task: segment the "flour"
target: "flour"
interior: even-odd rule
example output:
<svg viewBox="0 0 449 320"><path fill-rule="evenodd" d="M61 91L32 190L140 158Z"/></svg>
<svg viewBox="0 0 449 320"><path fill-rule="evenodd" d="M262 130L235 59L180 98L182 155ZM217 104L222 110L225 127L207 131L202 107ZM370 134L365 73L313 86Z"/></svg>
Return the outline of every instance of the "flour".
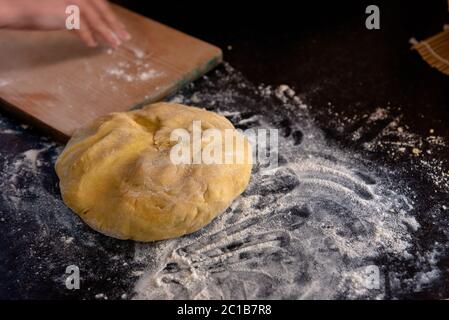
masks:
<svg viewBox="0 0 449 320"><path fill-rule="evenodd" d="M118 79L123 80L127 82L142 81L147 81L161 76L164 74L161 72L159 72L153 69L138 69L137 74L130 71L131 67L116 67L112 68L106 69L106 73L111 76L113 76Z"/></svg>
<svg viewBox="0 0 449 320"><path fill-rule="evenodd" d="M9 166L9 171L1 172L2 181L0 182L0 186L4 190L3 194L3 198L6 198L14 208L19 209L23 196L33 191L28 188L23 189L17 187L19 180L22 176L34 176L38 173L38 168L41 164L39 157L41 153L46 151L54 145L50 143L41 149L30 149L18 154ZM0 134L16 134L16 130L1 130ZM13 192L8 192L6 191L11 188Z"/></svg>
<svg viewBox="0 0 449 320"><path fill-rule="evenodd" d="M6 134L20 134L21 132L16 130L6 129L5 129L1 131L1 133Z"/></svg>
<svg viewBox="0 0 449 320"><path fill-rule="evenodd" d="M276 88L275 93L276 97L285 103L288 101L288 98L291 98L295 96L295 91L291 89L288 85L283 84Z"/></svg>
<svg viewBox="0 0 449 320"><path fill-rule="evenodd" d="M149 79L154 78L160 75L156 70L148 70L150 71L140 72L138 76L139 80L144 81L148 80Z"/></svg>
<svg viewBox="0 0 449 320"><path fill-rule="evenodd" d="M62 235L61 240L64 244L68 245L72 243L74 239L73 237L69 237L63 236Z"/></svg>
<svg viewBox="0 0 449 320"><path fill-rule="evenodd" d="M448 172L449 163L448 159L438 159L434 157L435 154L442 153L448 148L449 144L445 138L437 134L436 130L430 127L427 135L416 134L404 121L402 114L397 115L393 115L390 106L376 108L372 113L347 117L343 115L338 115L329 108L328 113L334 115L333 120L330 125L337 128L344 135L346 129L355 127L355 129L350 129L349 137L352 142L361 144L366 151L387 154L391 160L396 161L401 159L412 158L411 165L417 171L424 175L432 181L433 185L449 193L449 179ZM370 136L369 141L364 141L365 136Z"/></svg>
<svg viewBox="0 0 449 320"><path fill-rule="evenodd" d="M257 90L260 95L264 97L270 97L273 95L283 103L288 103L300 109L307 109L307 104L305 104L300 96L296 95L296 92L291 88L287 85L283 84L273 89L270 85L266 86L262 85L259 85Z"/></svg>
<svg viewBox="0 0 449 320"><path fill-rule="evenodd" d="M164 73L153 68L150 63L144 61L145 54L143 50L133 47L126 47L125 49L133 53L133 57L128 60L123 60L118 62L117 65L107 67L105 70L105 75L114 77L123 81L129 82L142 81L148 81L152 79L160 77L164 75ZM108 52L107 50L107 54L113 54L114 51Z"/></svg>
<svg viewBox="0 0 449 320"><path fill-rule="evenodd" d="M302 299L364 298L373 299L409 297L419 292L436 292L447 298L448 291L441 284L448 278L443 259L447 257L449 238L447 224L449 205L445 193L448 189L449 170L445 160L432 157L437 152L448 148L448 142L434 130L426 136L415 135L399 114L392 115L388 106L381 106L372 113L351 118L341 115L335 116L332 125L343 133L348 125L363 120L348 136L360 148L348 149L328 140L311 114L317 107L307 103L307 93L290 86L254 86L227 64L168 99L181 103L196 105L221 113L241 129L256 128L279 128L279 167L268 173L255 165L249 188L227 210L204 229L182 238L147 244L116 240L102 236L88 228L60 199L53 165L63 146L44 138L29 128L0 117L0 137L4 143L0 147L4 156L0 161L1 212L0 221L6 237L15 239L12 257L25 292L34 286L39 293L42 285L48 284L62 296L77 294L82 298L112 299L117 298L207 299L211 298L260 299ZM79 264L88 287L73 293L65 289L63 279L65 267L74 263ZM111 68L112 75L105 72L105 77L124 77L134 67L142 72L151 72L152 66L125 61ZM370 158L371 153L395 159L408 159L407 165L391 166ZM386 124L372 140L364 141L367 132L380 120ZM369 271L378 271L378 281L371 285ZM423 197L420 188L430 189L431 198ZM422 150L419 155L413 154L413 147ZM332 106L324 106L324 110L331 110Z"/></svg>
<svg viewBox="0 0 449 320"><path fill-rule="evenodd" d="M24 162L25 160L34 172L38 166L40 165L40 161L38 159L39 154L47 149L45 148L41 149L33 149L23 152L24 160Z"/></svg>
<svg viewBox="0 0 449 320"><path fill-rule="evenodd" d="M75 297L93 299L96 292L104 292L109 297L119 298L130 285L131 271L126 256L132 249L124 242L103 238L88 228L61 200L56 176L54 172L54 164L58 155L65 146L50 139L31 127L17 123L17 119L0 115L0 153L0 222L2 229L0 240L4 245L0 251L1 268L5 268L1 280L3 288L14 288L8 292L8 297L28 299L42 297ZM65 286L66 274L66 267L74 264L81 268L81 290L67 290ZM117 260L110 260L110 256L117 256Z"/></svg>
<svg viewBox="0 0 449 320"><path fill-rule="evenodd" d="M221 83L212 83L205 77L202 87L194 86L172 97L170 101L209 107L230 119L237 128L280 128L279 142L280 167L266 175L256 166L248 189L228 210L199 232L185 237L152 244L136 244L136 261L146 266L146 270L135 286L135 299L274 299L330 299L339 297L381 299L387 297L387 283L394 278L403 286L394 290L423 290L435 282L441 274L435 264L406 280L393 270L385 273L385 265L376 262L389 255L404 261L415 261L417 255L413 246L413 234L421 231L421 225L415 217L416 197L409 187L394 181L394 171L364 159L364 155L347 151L327 141L321 131L308 116L307 111L312 108L304 103L304 95L299 95L286 84L275 88L262 85L255 88L227 65L225 73L217 72ZM378 287L368 287L366 272L371 266L379 271ZM372 123L388 117L388 112L381 108L366 117ZM265 118L263 114L264 108L279 108L278 117ZM302 111L293 122L287 113ZM240 93L236 86L253 92ZM353 138L363 137L363 132L358 132ZM279 105L272 105L273 99L280 101ZM427 262L419 260L424 270Z"/></svg>
<svg viewBox="0 0 449 320"><path fill-rule="evenodd" d="M131 51L132 51L135 56L135 58L139 59L143 59L145 55L145 52L139 48L133 47L129 47L128 45L127 49Z"/></svg>

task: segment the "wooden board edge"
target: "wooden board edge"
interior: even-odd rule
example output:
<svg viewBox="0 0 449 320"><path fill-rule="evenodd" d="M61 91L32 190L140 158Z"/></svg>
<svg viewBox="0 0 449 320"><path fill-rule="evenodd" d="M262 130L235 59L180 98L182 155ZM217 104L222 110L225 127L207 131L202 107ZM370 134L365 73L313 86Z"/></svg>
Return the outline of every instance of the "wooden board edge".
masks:
<svg viewBox="0 0 449 320"><path fill-rule="evenodd" d="M198 79L210 71L223 62L223 55L221 49L217 48L217 54L203 65L189 73L178 81L174 87L164 89L157 95L134 104L130 108L130 110L138 109L148 104L153 103L159 101L184 87L190 83Z"/></svg>
<svg viewBox="0 0 449 320"><path fill-rule="evenodd" d="M111 7L115 7L119 10L126 11L131 14L139 16L144 19L149 20L153 23L154 23L160 26L168 29L176 33L181 34L187 37L208 45L209 46L221 52L221 49L215 45L208 42L197 37L191 35L168 25L164 23L158 21L134 11L115 3L110 3Z"/></svg>
<svg viewBox="0 0 449 320"><path fill-rule="evenodd" d="M62 132L50 126L44 122L34 117L30 114L25 112L20 109L15 107L10 103L0 97L0 109L11 115L15 118L22 120L27 124L29 124L33 127L49 136L54 137L58 142L66 143L71 137Z"/></svg>
<svg viewBox="0 0 449 320"><path fill-rule="evenodd" d="M194 81L214 68L223 62L223 55L221 49L217 48L217 52L216 56L178 81L176 85L160 92L157 96L144 100L129 107L130 110L137 109L151 103L156 102L175 92L190 83ZM15 107L10 103L0 97L0 108L9 114L30 124L37 129L63 143L65 143L70 139L70 135L60 131L50 126L44 122L21 110Z"/></svg>

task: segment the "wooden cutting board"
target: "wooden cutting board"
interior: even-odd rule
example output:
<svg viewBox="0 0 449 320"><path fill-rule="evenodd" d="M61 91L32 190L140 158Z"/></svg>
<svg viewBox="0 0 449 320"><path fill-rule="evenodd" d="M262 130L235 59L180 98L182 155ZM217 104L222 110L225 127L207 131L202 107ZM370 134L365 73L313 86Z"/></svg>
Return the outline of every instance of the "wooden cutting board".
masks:
<svg viewBox="0 0 449 320"><path fill-rule="evenodd" d="M106 47L91 49L85 47L74 35L67 31L44 32L38 31L0 31L0 105L17 114L21 115L55 133L59 138L68 139L75 129L97 117L111 112L128 110L134 107L160 99L203 74L221 62L223 53L216 47L147 18L114 5L113 9L127 27L133 38L115 51Z"/></svg>

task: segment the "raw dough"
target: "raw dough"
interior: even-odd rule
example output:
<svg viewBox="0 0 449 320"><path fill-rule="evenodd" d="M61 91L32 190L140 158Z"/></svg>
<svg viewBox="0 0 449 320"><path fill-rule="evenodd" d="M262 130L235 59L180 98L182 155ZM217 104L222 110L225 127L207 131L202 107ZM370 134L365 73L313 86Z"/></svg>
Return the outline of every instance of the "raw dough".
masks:
<svg viewBox="0 0 449 320"><path fill-rule="evenodd" d="M235 128L225 117L206 110L172 103L156 103L139 110L112 114L97 119L75 133L56 162L56 171L60 181L60 187L63 199L90 227L104 234L121 239L131 239L139 241L151 241L176 237L199 230L226 209L237 196L244 191L249 181L252 167L249 142L244 138L245 160L244 164L172 164L169 156L171 147L177 142L170 142L170 134L174 128L184 128L191 133L193 120L201 120L201 129L216 128L221 131ZM241 134L234 130L235 135Z"/></svg>

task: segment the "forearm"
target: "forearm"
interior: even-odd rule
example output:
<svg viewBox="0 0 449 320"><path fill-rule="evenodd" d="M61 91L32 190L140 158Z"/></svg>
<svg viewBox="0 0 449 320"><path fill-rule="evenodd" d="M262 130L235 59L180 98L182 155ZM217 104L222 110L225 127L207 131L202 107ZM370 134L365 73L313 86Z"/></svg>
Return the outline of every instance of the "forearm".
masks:
<svg viewBox="0 0 449 320"><path fill-rule="evenodd" d="M12 4L12 1L8 0L0 0L0 28L4 28L9 27L13 25L15 20L16 21L21 18L20 13L17 7Z"/></svg>
<svg viewBox="0 0 449 320"><path fill-rule="evenodd" d="M61 0L52 0L48 1L38 0L0 0L0 28L21 29L34 29L49 30L60 29L64 27L65 9L65 1Z"/></svg>
<svg viewBox="0 0 449 320"><path fill-rule="evenodd" d="M122 40L129 40L130 36L126 31L125 27L117 18L106 0L0 0L0 28L19 29L48 30L58 30L65 29L67 16L66 9L69 4L76 4L80 9L80 19L83 27L75 32L88 46L96 46L99 39L108 44L114 47L120 45Z"/></svg>

